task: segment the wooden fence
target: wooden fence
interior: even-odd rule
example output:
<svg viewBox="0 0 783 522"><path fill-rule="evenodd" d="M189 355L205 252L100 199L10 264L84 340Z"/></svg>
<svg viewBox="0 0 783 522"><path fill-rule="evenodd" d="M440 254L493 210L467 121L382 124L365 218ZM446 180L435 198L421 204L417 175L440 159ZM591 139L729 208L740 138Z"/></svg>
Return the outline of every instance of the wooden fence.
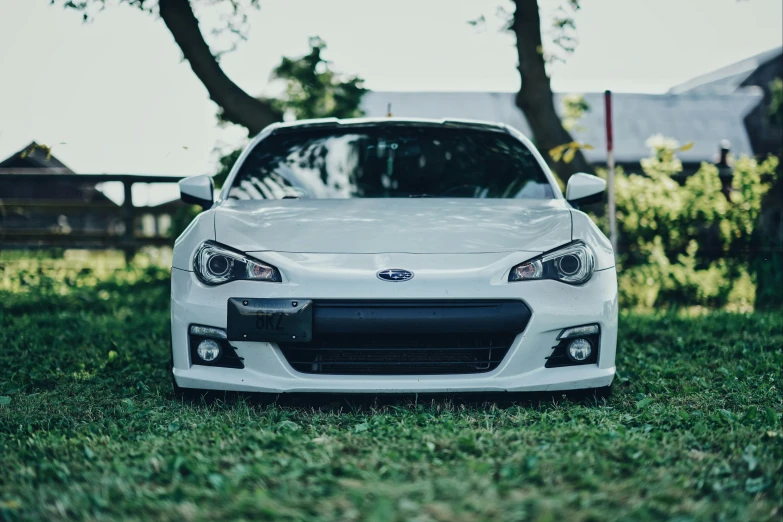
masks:
<svg viewBox="0 0 783 522"><path fill-rule="evenodd" d="M25 171L0 172L0 187L12 187L27 184L34 184L33 196L22 198L8 198L0 191L0 249L59 248L94 249L121 249L129 256L142 246L158 246L173 245L174 238L156 226L145 233L139 225L142 219L150 216L156 225L160 216L171 216L181 205L176 201L157 206L137 207L132 204L132 185L139 183L177 183L182 177L154 175L108 174L67 174L25 169ZM58 198L49 191L40 189L48 183L54 184L71 183L78 186L94 187L97 183L118 182L123 183L124 201L120 206L101 196L97 201L86 201ZM57 219L82 223L91 222L91 227L58 227L50 224ZM40 194L48 196L35 197Z"/></svg>

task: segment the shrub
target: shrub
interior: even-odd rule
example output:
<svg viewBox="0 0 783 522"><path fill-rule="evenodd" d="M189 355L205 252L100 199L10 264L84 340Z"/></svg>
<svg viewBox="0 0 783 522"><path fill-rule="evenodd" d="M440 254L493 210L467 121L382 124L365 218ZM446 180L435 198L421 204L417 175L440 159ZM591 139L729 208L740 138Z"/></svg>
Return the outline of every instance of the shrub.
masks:
<svg viewBox="0 0 783 522"><path fill-rule="evenodd" d="M773 156L762 162L744 156L734 163L731 189L727 197L716 165L705 163L681 185L673 178L682 172L682 165L675 155L679 145L675 140L657 136L647 140L653 155L641 162L643 174L626 174L619 170L616 176L616 199L619 243L618 248L618 265L620 298L624 307L653 308L683 306L697 306L720 307L740 311L752 310L755 297L755 284L749 270L749 254L753 232L761 210L762 199L774 181L778 160Z"/></svg>

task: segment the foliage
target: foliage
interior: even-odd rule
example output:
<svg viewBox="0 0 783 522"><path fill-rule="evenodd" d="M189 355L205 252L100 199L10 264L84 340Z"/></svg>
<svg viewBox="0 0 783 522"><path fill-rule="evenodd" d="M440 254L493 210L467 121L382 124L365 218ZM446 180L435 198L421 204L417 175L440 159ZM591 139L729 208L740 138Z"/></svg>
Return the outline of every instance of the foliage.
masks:
<svg viewBox="0 0 783 522"><path fill-rule="evenodd" d="M219 167L217 172L213 178L216 187L222 187L226 180L228 175L241 154L243 148L239 148L233 150L219 158Z"/></svg>
<svg viewBox="0 0 783 522"><path fill-rule="evenodd" d="M576 27L574 17L574 13L580 9L580 0L567 0L559 5L552 20L551 33L552 42L567 54L573 53L578 43L576 35ZM555 53L549 55L548 61L566 61Z"/></svg>
<svg viewBox="0 0 783 522"><path fill-rule="evenodd" d="M763 198L774 181L778 160L773 156L762 162L744 156L734 163L731 190L727 199L717 168L711 164L705 163L681 185L673 177L682 172L682 165L675 152L684 149L674 140L658 136L647 141L654 154L641 162L644 175L617 173L615 181L619 235L620 294L624 306L650 308L654 307L695 305L745 310L753 308L755 287L749 273L748 254Z"/></svg>
<svg viewBox="0 0 783 522"><path fill-rule="evenodd" d="M562 161L567 164L574 160L575 155L578 150L592 150L595 148L591 145L586 143L582 143L575 141L559 145L549 150L549 155L555 163Z"/></svg>
<svg viewBox="0 0 783 522"><path fill-rule="evenodd" d="M783 78L775 78L770 84L771 99L768 107L769 113L769 122L778 127L783 127Z"/></svg>
<svg viewBox="0 0 783 522"><path fill-rule="evenodd" d="M253 11L260 9L261 0L188 0L192 7L199 15L200 24L205 26L204 34L208 37L210 47L217 58L236 49L240 42L247 40L250 28L248 15ZM106 0L49 0L50 5L60 5L66 9L71 9L81 13L84 22L92 21L107 5ZM153 15L157 14L157 2L150 0L116 0L116 3L125 4L147 14Z"/></svg>
<svg viewBox="0 0 783 522"><path fill-rule="evenodd" d="M547 45L536 49L548 64L553 64L559 62L565 62L565 57L573 53L578 43L574 14L581 9L581 0L559 0L546 6L551 15L548 24L542 24L541 30L542 40ZM514 12L501 5L495 9L496 17L500 20L504 29L512 29ZM478 31L484 31L489 23L488 17L483 13L466 22Z"/></svg>
<svg viewBox="0 0 783 522"><path fill-rule="evenodd" d="M255 397L228 395L192 403L172 397L167 370L169 343L168 273L152 265L121 267L29 262L0 256L0 344L0 520L373 520L377 521L560 520L775 520L783 509L783 439L780 402L783 320L779 314L622 315L615 395L605 403L575 403L556 396L518 398L516 403L496 396L380 399L307 397L268 403Z"/></svg>
<svg viewBox="0 0 783 522"><path fill-rule="evenodd" d="M359 107L362 96L368 91L363 86L363 80L357 76L344 76L334 71L330 62L323 58L322 54L326 47L325 42L317 36L309 39L310 53L298 58L283 57L281 63L273 70L273 77L286 81L286 95L278 102L278 108L286 114L290 114L296 119L321 118L325 117L348 118L357 117L363 114Z"/></svg>
<svg viewBox="0 0 783 522"><path fill-rule="evenodd" d="M589 104L585 99L583 94L568 94L563 99L563 110L562 119L563 127L569 131L580 129L578 125L579 120L583 117L586 112L590 112L591 108Z"/></svg>

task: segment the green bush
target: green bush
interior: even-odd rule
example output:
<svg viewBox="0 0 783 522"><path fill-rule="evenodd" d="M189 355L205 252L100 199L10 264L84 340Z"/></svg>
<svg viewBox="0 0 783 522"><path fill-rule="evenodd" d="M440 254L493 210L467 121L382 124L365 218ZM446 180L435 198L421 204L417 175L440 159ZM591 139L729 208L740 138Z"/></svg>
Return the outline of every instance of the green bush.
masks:
<svg viewBox="0 0 783 522"><path fill-rule="evenodd" d="M749 255L753 231L761 210L761 201L774 181L779 159L771 157L762 162L746 157L739 158L733 166L732 188L727 198L716 166L706 162L682 184L674 178L682 172L682 165L676 155L679 144L672 139L656 136L647 141L653 155L641 162L643 175L618 172L616 176L616 190L618 233L618 264L620 297L623 307L648 308L699 306L745 311L752 310L755 298L755 285L749 269Z"/></svg>

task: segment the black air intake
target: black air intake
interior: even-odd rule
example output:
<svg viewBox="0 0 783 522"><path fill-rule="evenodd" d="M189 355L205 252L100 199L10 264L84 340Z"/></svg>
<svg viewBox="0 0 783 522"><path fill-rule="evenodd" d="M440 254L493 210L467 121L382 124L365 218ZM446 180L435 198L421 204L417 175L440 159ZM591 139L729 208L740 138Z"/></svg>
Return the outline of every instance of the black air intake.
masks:
<svg viewBox="0 0 783 522"><path fill-rule="evenodd" d="M302 373L388 375L466 374L492 371L501 363L516 336L524 330L530 318L530 311L523 302L512 300L349 300L315 300L313 314L313 340L307 343L278 343L282 353L293 368Z"/></svg>

